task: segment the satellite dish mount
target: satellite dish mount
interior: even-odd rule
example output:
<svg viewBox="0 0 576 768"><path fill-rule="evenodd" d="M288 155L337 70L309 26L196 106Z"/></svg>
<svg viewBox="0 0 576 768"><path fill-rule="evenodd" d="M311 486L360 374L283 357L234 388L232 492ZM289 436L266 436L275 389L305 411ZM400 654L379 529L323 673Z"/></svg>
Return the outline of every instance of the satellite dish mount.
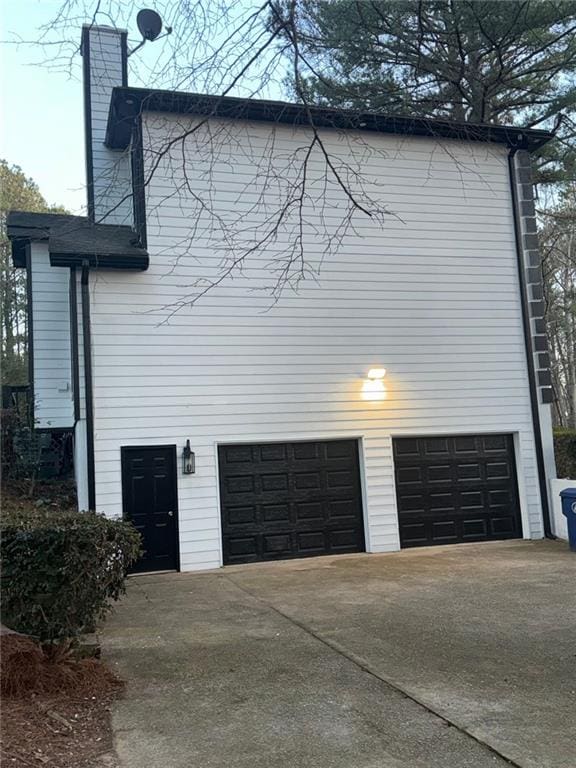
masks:
<svg viewBox="0 0 576 768"><path fill-rule="evenodd" d="M143 9L138 12L136 22L143 39L128 55L132 55L144 45L148 41L152 42L171 33L173 27L166 27L166 32L161 35L163 25L161 17L156 11L149 9Z"/></svg>

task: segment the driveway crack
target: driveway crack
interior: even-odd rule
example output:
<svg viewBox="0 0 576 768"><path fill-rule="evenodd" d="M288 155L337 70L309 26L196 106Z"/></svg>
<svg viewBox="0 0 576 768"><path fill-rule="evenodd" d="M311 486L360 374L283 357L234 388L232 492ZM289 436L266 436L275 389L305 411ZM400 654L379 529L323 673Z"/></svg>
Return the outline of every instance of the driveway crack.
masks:
<svg viewBox="0 0 576 768"><path fill-rule="evenodd" d="M453 728L486 749L492 754L515 768L526 768L519 763L507 756L460 724L440 713L396 683L386 678L371 666L368 662L342 646L334 640L324 636L303 622L295 618L256 593L239 583L228 572L221 575L239 590L278 615L329 649L352 663L364 673L379 681L415 704L448 726Z"/></svg>

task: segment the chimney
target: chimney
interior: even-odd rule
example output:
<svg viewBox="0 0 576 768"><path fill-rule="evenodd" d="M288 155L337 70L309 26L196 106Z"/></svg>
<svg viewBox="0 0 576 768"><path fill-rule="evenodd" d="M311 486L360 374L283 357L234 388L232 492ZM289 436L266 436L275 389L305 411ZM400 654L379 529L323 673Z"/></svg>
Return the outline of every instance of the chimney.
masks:
<svg viewBox="0 0 576 768"><path fill-rule="evenodd" d="M82 32L81 50L83 62L84 117L88 214L89 220L109 224L132 224L131 175L129 151L116 151L108 149L104 144L112 89L119 86L127 86L127 31L105 26L84 25Z"/></svg>

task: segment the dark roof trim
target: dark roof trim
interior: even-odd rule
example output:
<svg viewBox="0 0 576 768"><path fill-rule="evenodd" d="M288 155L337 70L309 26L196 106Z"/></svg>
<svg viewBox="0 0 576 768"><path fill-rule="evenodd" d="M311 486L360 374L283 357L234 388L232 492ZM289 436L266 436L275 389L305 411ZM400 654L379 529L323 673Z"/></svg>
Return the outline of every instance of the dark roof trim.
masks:
<svg viewBox="0 0 576 768"><path fill-rule="evenodd" d="M21 267L26 266L26 249L31 242L47 242L52 266L68 267L81 266L86 262L91 268L146 270L149 264L148 252L138 243L138 235L131 227L108 224L94 224L85 217L57 214L32 213L12 211L7 216L7 234L12 243L12 254L14 266Z"/></svg>
<svg viewBox="0 0 576 768"><path fill-rule="evenodd" d="M172 113L202 115L225 118L282 123L292 125L310 125L308 110L302 105L280 102L148 89L118 87L113 89L107 129L106 144L111 149L125 149L129 144L136 118L144 111L168 112ZM356 130L394 134L447 138L472 141L500 143L512 148L533 151L553 138L553 134L546 131L503 126L467 123L424 118L361 112L312 106L311 112L315 126L347 130Z"/></svg>
<svg viewBox="0 0 576 768"><path fill-rule="evenodd" d="M149 258L147 254L140 256L120 256L116 254L99 254L87 255L85 254L75 255L68 253L56 253L50 250L50 264L54 267L71 267L82 266L86 261L90 268L134 270L146 270L149 265Z"/></svg>

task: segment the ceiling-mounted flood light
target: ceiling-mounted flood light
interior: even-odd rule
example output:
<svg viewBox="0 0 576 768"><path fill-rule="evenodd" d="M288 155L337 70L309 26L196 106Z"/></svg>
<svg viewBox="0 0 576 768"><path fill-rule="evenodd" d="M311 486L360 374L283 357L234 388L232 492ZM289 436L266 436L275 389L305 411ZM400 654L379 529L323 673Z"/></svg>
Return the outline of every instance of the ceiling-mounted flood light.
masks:
<svg viewBox="0 0 576 768"><path fill-rule="evenodd" d="M173 27L166 27L166 33L161 36L162 26L163 26L161 17L157 12L151 9L143 9L138 12L136 22L143 39L128 55L131 55L141 48L147 41L154 41L171 33Z"/></svg>
<svg viewBox="0 0 576 768"><path fill-rule="evenodd" d="M386 389L384 385L383 380L386 374L386 369L382 368L372 368L367 372L367 377L363 384L362 391L362 397L366 400L383 400L386 396Z"/></svg>

